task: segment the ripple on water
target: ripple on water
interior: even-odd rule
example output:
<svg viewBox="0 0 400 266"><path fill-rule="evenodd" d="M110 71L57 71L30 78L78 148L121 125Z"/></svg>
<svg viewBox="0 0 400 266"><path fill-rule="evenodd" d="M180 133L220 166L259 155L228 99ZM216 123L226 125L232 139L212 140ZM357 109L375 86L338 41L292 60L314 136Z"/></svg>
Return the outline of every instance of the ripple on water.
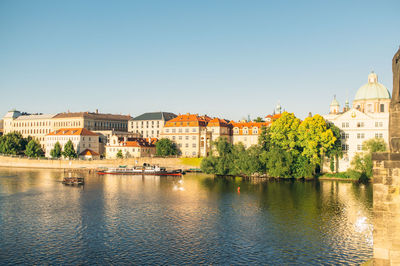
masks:
<svg viewBox="0 0 400 266"><path fill-rule="evenodd" d="M372 256L371 235L371 189L367 186L360 187L354 184L334 182L312 183L271 182L258 184L242 181L240 194L237 193L234 181L215 179L200 175L186 175L184 181L179 183L174 179L147 177L86 176L88 183L81 188L63 186L59 183L60 175L51 171L21 171L11 178L11 173L0 171L0 259L3 264L219 264L357 264ZM184 190L173 190L178 185L184 185Z"/></svg>

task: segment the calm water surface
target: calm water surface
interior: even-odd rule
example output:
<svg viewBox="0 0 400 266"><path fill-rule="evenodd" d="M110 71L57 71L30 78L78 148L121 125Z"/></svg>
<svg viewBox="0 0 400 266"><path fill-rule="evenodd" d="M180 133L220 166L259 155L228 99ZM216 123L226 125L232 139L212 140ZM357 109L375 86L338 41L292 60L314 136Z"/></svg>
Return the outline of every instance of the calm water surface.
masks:
<svg viewBox="0 0 400 266"><path fill-rule="evenodd" d="M238 179L226 180L198 174L188 174L182 178L142 176L86 175L86 185L79 187L64 186L61 182L64 172L48 170L23 170L0 168L0 264L201 264L357 264L372 257L372 186L332 181L310 182L249 182ZM240 193L236 190L240 185Z"/></svg>

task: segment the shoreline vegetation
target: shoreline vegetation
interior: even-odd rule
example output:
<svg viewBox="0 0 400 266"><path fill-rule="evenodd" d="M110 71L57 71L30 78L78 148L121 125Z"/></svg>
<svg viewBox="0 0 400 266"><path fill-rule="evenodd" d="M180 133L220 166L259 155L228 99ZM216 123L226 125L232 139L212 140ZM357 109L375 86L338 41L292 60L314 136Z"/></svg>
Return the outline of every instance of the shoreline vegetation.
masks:
<svg viewBox="0 0 400 266"><path fill-rule="evenodd" d="M302 121L292 113L285 112L267 128L263 127L257 144L246 148L242 143L232 144L225 138L219 138L212 143L211 152L201 163L201 170L205 173L219 176L264 177L269 178L309 180L317 178L321 179L369 182L372 177L372 152L386 151L386 145L382 139L371 139L363 142L363 152L357 153L351 163L352 167L342 174L338 172L338 161L343 155L340 129L328 122L321 116L317 114ZM324 161L329 160L330 173L323 173Z"/></svg>

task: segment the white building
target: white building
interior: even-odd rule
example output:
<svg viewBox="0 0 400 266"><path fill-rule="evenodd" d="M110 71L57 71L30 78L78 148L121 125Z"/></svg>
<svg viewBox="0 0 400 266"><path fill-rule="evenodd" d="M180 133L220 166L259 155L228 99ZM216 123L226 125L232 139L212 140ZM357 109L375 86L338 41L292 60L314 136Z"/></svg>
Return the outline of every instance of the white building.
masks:
<svg viewBox="0 0 400 266"><path fill-rule="evenodd" d="M345 171L351 166L350 164L354 156L358 152L362 152L362 143L366 140L374 138L383 138L386 143L388 143L389 109L391 96L387 88L378 82L378 76L373 72L369 74L367 83L358 89L353 104L353 108L350 109L347 101L342 113L340 110L340 106L335 96L330 106L330 113L324 117L325 119L335 124L341 131L342 150L344 154L343 158L339 160L339 171Z"/></svg>
<svg viewBox="0 0 400 266"><path fill-rule="evenodd" d="M145 113L130 120L128 124L128 132L136 133L145 138L159 138L162 131L166 122L176 117L176 115L172 113L164 112L152 112L148 113Z"/></svg>
<svg viewBox="0 0 400 266"><path fill-rule="evenodd" d="M106 159L116 159L119 151L121 151L123 158L128 158L149 157L154 156L156 152L156 148L154 144L157 139L153 138L154 139L147 139L132 137L122 137L114 135L110 137L110 142L105 146L106 154Z"/></svg>
<svg viewBox="0 0 400 266"><path fill-rule="evenodd" d="M45 140L45 157L51 157L50 153L56 143L59 142L63 150L66 143L71 140L74 146L76 153L80 156L87 157L89 153L95 156L99 156L99 136L95 133L84 128L63 128L54 131L46 135Z"/></svg>

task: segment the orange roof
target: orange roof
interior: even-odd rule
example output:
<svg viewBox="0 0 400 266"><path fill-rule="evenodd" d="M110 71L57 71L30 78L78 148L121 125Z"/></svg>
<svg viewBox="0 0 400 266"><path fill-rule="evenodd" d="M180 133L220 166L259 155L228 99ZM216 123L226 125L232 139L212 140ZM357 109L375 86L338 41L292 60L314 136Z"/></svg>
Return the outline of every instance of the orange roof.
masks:
<svg viewBox="0 0 400 266"><path fill-rule="evenodd" d="M89 149L85 149L84 151L79 154L79 155L84 156L99 156L99 155L98 153L93 151L94 150Z"/></svg>
<svg viewBox="0 0 400 266"><path fill-rule="evenodd" d="M192 114L188 113L186 114L180 115L175 118L168 121L166 123L164 127L172 127L179 126L177 127L186 126L206 126L209 121L213 119L207 116L208 115L200 116L197 114Z"/></svg>
<svg viewBox="0 0 400 266"><path fill-rule="evenodd" d="M97 136L99 135L95 133L84 128L63 128L54 131L46 135L50 136L55 135L59 136L72 135L91 136Z"/></svg>
<svg viewBox="0 0 400 266"><path fill-rule="evenodd" d="M207 126L210 127L217 127L222 126L227 127L229 124L226 120L218 118L215 118L209 121Z"/></svg>
<svg viewBox="0 0 400 266"><path fill-rule="evenodd" d="M281 116L281 114L275 114L273 115L268 115L264 118L270 118L272 120L276 120L280 118Z"/></svg>
<svg viewBox="0 0 400 266"><path fill-rule="evenodd" d="M124 142L125 141L121 142L122 146L129 147L154 147L154 145L147 143L149 142L143 141L128 141Z"/></svg>

